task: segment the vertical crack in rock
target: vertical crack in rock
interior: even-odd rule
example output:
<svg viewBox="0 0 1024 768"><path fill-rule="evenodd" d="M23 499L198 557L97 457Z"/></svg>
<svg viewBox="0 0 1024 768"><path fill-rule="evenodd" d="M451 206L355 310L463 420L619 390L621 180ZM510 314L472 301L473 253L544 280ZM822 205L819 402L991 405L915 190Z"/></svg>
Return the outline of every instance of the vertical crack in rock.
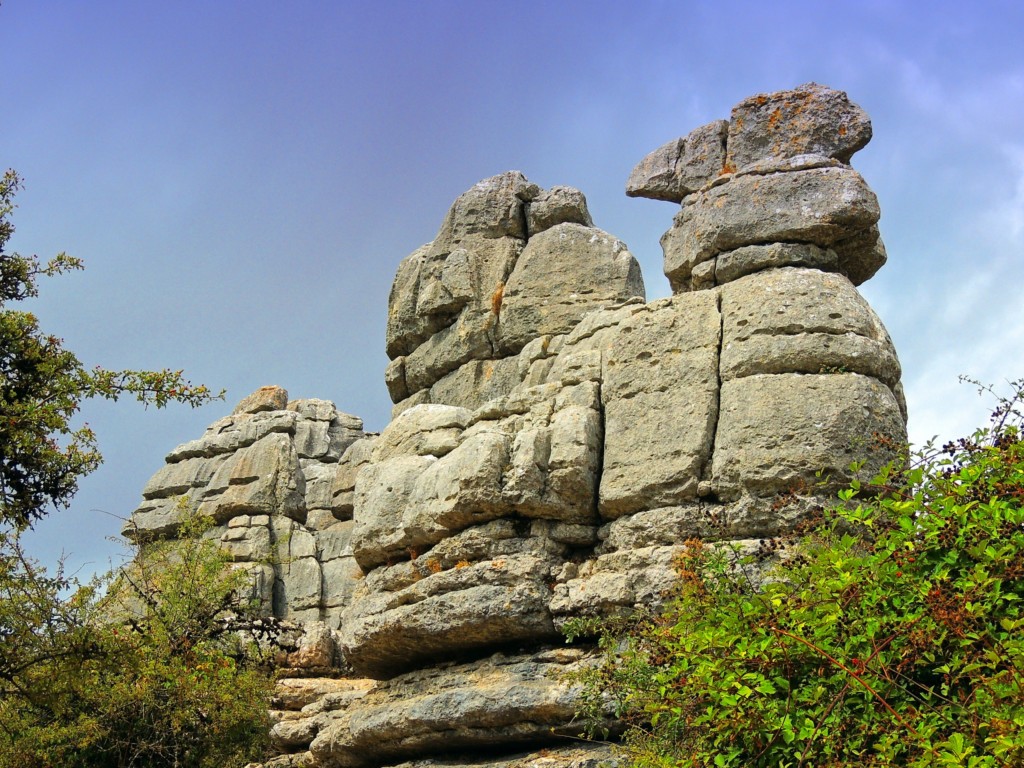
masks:
<svg viewBox="0 0 1024 768"><path fill-rule="evenodd" d="M603 395L604 368L602 355L602 364L600 368L601 372L597 381L597 394L598 432L599 432L598 445L592 502L592 513L595 520L599 519L600 497L600 491L604 468L605 446L606 441L605 418L605 409Z"/></svg>
<svg viewBox="0 0 1024 768"><path fill-rule="evenodd" d="M284 582L280 559L278 552L278 536L274 524L268 524L271 565L273 572L273 581L271 587L271 600L273 615L279 617L286 616L288 608L284 588Z"/></svg>
<svg viewBox="0 0 1024 768"><path fill-rule="evenodd" d="M713 406L714 411L710 433L710 441L709 448L700 472L700 486L698 493L701 498L714 494L711 485L714 453L718 435L718 425L721 417L722 369L722 354L724 342L724 319L722 293L719 289L716 293L716 304L718 312L719 322L717 354L715 366L717 372L716 395Z"/></svg>

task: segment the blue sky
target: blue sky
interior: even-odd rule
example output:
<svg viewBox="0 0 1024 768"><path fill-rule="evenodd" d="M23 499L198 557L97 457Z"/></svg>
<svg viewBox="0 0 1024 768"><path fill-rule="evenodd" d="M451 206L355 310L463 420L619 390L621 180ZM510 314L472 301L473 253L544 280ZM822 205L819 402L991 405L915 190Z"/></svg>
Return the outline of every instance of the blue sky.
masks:
<svg viewBox="0 0 1024 768"><path fill-rule="evenodd" d="M261 384L280 384L295 397L325 397L380 430L391 408L383 383L386 300L398 260L434 236L452 199L478 180L514 167L542 186L567 183L585 191L596 224L624 240L642 264L650 298L667 295L658 238L671 224L673 205L624 197L628 171L651 149L729 111L743 97L815 80L845 90L873 116L875 139L853 161L879 196L890 262L863 290L889 328L903 363L914 440L957 435L981 422L987 405L956 379L961 372L994 383L1024 374L1020 291L1024 279L1024 6L1018 2L485 2L349 2L6 0L0 6L0 162L25 177L12 247L45 258L63 249L86 260L88 270L47 282L32 311L90 366L184 368L193 380L228 389L227 401L199 409L143 410L132 403L87 405L82 416L98 431L107 463L85 482L71 509L51 515L31 536L32 550L47 563L66 550L70 568L89 574L122 550L109 541L172 446L194 437Z"/></svg>

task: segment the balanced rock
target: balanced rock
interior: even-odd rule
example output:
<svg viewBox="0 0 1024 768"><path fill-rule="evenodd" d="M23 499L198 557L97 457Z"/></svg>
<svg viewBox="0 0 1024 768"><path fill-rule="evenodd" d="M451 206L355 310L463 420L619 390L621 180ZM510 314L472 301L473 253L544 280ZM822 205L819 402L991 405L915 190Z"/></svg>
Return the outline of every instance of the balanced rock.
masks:
<svg viewBox="0 0 1024 768"><path fill-rule="evenodd" d="M697 267L722 253L750 245L776 242L807 243L826 248L872 228L880 218L877 199L857 172L845 167L806 167L764 174L739 174L696 194L686 202L675 218L674 227L662 239L665 256L665 271L675 291L707 286L691 286L690 282Z"/></svg>
<svg viewBox="0 0 1024 768"><path fill-rule="evenodd" d="M860 176L848 166L852 155L868 143L872 134L869 117L842 92L810 82L795 89L748 98L734 107L729 121L711 123L650 153L634 170L627 184L628 195L682 203L672 228L662 237L666 273L674 292L712 288L752 272L784 266L804 266L845 274L856 286L868 279L885 263L886 255L876 224L879 216L877 201Z"/></svg>
<svg viewBox="0 0 1024 768"><path fill-rule="evenodd" d="M808 83L791 90L753 96L742 101L733 108L728 129L726 166L731 170L739 170L755 162L771 159L775 160L807 154L823 155L847 164L855 152L864 147L872 137L871 121L862 108L850 101L846 93L814 83Z"/></svg>
<svg viewBox="0 0 1024 768"><path fill-rule="evenodd" d="M719 175L725 165L726 136L729 128L728 121L718 120L696 129L686 136L671 141L649 154L633 170L626 185L626 194L632 197L643 197L680 203L685 196L700 189Z"/></svg>

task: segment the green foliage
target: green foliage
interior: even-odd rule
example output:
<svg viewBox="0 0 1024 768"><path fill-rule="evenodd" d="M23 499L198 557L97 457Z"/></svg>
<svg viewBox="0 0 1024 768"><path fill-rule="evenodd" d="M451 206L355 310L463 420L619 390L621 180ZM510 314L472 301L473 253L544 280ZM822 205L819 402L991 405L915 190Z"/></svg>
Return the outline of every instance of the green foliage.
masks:
<svg viewBox="0 0 1024 768"><path fill-rule="evenodd" d="M21 180L9 170L0 181L0 768L173 766L201 768L240 765L260 753L266 739L270 680L234 631L244 624L244 610L235 597L247 577L231 570L215 545L191 521L182 535L196 537L187 547L151 543L119 577L81 587L59 570L50 576L22 551L19 534L54 507L67 507L82 477L101 462L92 430L70 424L85 399L130 396L159 408L172 401L198 405L216 398L205 386L192 386L179 371L152 371L87 369L59 338L42 332L35 316L10 305L37 295L39 278L83 268L80 260L61 254L46 264L5 250L14 230L10 219Z"/></svg>
<svg viewBox="0 0 1024 768"><path fill-rule="evenodd" d="M248 574L231 568L214 541L201 537L207 524L191 516L181 533L187 541L147 544L117 577L80 589L67 601L60 594L72 584L60 574L49 578L9 539L0 559L0 623L5 633L0 651L0 768L56 766L102 768L175 766L193 768L240 766L262 754L269 734L268 711L272 680L254 643L244 643L238 631L253 612L238 596L247 590Z"/></svg>
<svg viewBox="0 0 1024 768"><path fill-rule="evenodd" d="M678 563L679 585L663 613L634 617L627 626L600 628L604 662L584 676L588 717L597 731L611 706L625 728L624 746L638 766L794 767L799 766L1024 766L1024 435L1021 430L1024 380L1014 382L1012 396L1000 400L989 429L937 449L929 446L914 458L840 494L842 502L789 540L764 542L758 552L746 555L734 547L689 541ZM572 634L593 632L596 623L577 622Z"/></svg>
<svg viewBox="0 0 1024 768"><path fill-rule="evenodd" d="M22 529L54 507L66 507L77 490L79 478L94 470L101 462L94 433L86 426L72 427L70 422L84 400L96 397L115 400L129 394L141 402L162 407L172 400L198 405L216 397L205 386L189 384L180 371L107 370L100 367L87 369L59 338L42 332L33 313L13 309L8 305L38 295L37 279L83 268L80 260L61 253L43 266L36 257L7 252L5 248L14 231L10 217L15 207L13 200L22 180L9 169L0 181L0 521Z"/></svg>

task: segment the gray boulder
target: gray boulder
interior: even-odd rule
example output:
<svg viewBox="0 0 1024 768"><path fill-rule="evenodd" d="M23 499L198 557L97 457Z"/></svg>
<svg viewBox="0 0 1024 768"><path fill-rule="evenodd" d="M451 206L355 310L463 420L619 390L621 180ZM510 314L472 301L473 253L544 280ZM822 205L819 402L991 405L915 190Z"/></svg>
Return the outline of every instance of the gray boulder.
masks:
<svg viewBox="0 0 1024 768"><path fill-rule="evenodd" d="M849 164L851 156L870 141L872 134L871 122L864 110L849 100L847 93L814 83L808 83L791 90L753 96L742 101L733 108L729 124L727 143L727 167L732 171L766 159L778 159L806 154L820 154Z"/></svg>
<svg viewBox="0 0 1024 768"><path fill-rule="evenodd" d="M692 200L688 199L675 218L673 228L662 238L665 272L675 292L689 290L691 275L696 267L723 252L750 245L775 242L800 242L827 248L874 226L880 216L877 200L860 175L851 169L842 167L823 167L790 172L738 175L695 195Z"/></svg>
<svg viewBox="0 0 1024 768"><path fill-rule="evenodd" d="M728 129L728 121L718 120L696 129L686 136L669 142L650 153L632 171L626 186L626 195L633 197L642 197L679 203L689 194L700 189L722 173L726 158L726 137Z"/></svg>
<svg viewBox="0 0 1024 768"><path fill-rule="evenodd" d="M639 264L621 241L598 229L574 223L563 223L549 228L529 240L504 288L497 329L500 349L506 354L518 353L528 342L542 335L568 333L590 311L619 303L634 297L644 298L645 292Z"/></svg>

